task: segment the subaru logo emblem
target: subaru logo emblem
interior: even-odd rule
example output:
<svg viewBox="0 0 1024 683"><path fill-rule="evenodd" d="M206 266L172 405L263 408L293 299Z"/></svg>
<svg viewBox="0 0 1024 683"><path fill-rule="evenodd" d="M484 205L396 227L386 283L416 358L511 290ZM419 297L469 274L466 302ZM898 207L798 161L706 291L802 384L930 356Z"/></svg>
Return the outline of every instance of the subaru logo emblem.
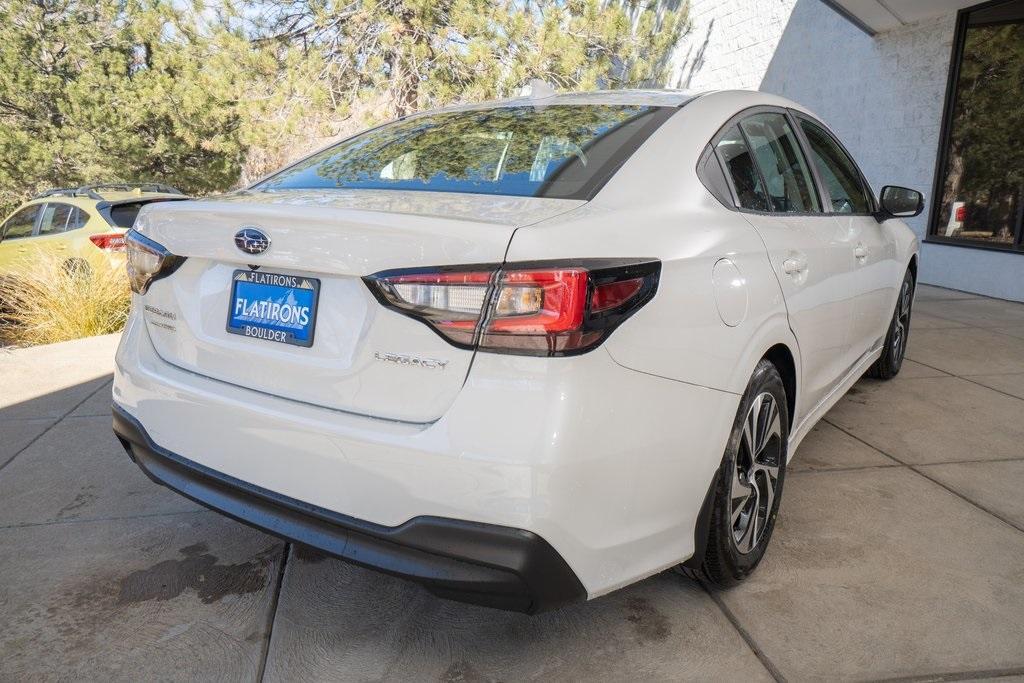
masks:
<svg viewBox="0 0 1024 683"><path fill-rule="evenodd" d="M235 234L234 239L236 246L245 253L254 255L263 253L270 247L271 241L269 237L259 229L252 227L244 227Z"/></svg>

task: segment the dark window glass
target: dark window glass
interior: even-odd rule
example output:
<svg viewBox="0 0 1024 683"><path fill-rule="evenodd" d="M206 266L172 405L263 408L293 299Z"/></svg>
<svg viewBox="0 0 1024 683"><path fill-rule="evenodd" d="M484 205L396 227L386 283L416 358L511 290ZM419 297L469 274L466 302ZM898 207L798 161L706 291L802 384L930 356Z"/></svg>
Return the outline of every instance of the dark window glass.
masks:
<svg viewBox="0 0 1024 683"><path fill-rule="evenodd" d="M142 207L147 202L134 202L132 203L115 205L110 210L110 214L113 224L118 227L125 228L131 228L133 225Z"/></svg>
<svg viewBox="0 0 1024 683"><path fill-rule="evenodd" d="M73 209L70 205L57 203L47 203L44 208L40 222L39 234L54 234L64 232L67 227L68 220Z"/></svg>
<svg viewBox="0 0 1024 683"><path fill-rule="evenodd" d="M261 183L256 189L265 190L301 188L358 188L411 190L588 199L675 108L628 105L548 105L437 113L389 123L322 151Z"/></svg>
<svg viewBox="0 0 1024 683"><path fill-rule="evenodd" d="M89 218L88 213L79 208L75 207L73 209L66 228L68 231L78 229L84 227Z"/></svg>
<svg viewBox="0 0 1024 683"><path fill-rule="evenodd" d="M854 162L835 139L821 127L805 119L801 119L800 124L807 138L810 148L810 154L828 194L833 210L838 213L870 213L872 208L871 193L865 186Z"/></svg>
<svg viewBox="0 0 1024 683"><path fill-rule="evenodd" d="M25 208L19 211L10 218L4 225L3 233L4 239L17 239L31 236L33 232L40 205L34 205Z"/></svg>
<svg viewBox="0 0 1024 683"><path fill-rule="evenodd" d="M1024 0L1015 0L972 11L962 17L958 35L958 64L952 99L947 105L948 124L942 151L943 164L932 233L945 238L983 243L1008 248L1022 248L1024 216L1024 59Z"/></svg>
<svg viewBox="0 0 1024 683"><path fill-rule="evenodd" d="M723 134L716 146L717 151L724 164L735 190L740 208L769 212L770 208L762 182L746 143L738 127L734 126Z"/></svg>
<svg viewBox="0 0 1024 683"><path fill-rule="evenodd" d="M748 140L765 183L772 211L784 213L819 212L820 207L807 164L799 147L794 133L784 115L776 113L764 113L751 116L739 123Z"/></svg>

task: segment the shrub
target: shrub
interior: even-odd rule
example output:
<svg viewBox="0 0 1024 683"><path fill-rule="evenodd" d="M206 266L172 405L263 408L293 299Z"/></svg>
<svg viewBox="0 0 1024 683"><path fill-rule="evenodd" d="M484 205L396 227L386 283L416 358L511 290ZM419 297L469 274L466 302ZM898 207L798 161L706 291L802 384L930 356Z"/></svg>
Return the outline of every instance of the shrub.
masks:
<svg viewBox="0 0 1024 683"><path fill-rule="evenodd" d="M17 273L0 280L0 338L5 343L19 346L46 344L121 331L130 306L130 291L124 270L101 258L91 261L78 259L71 261L62 256L39 253L34 256L31 263L18 268Z"/></svg>

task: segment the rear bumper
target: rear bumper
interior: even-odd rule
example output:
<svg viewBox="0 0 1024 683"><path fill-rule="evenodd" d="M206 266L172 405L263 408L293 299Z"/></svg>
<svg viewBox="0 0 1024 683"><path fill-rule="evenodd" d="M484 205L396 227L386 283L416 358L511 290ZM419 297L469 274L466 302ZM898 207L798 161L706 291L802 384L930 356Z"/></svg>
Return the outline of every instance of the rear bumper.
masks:
<svg viewBox="0 0 1024 683"><path fill-rule="evenodd" d="M132 460L153 480L213 510L287 540L299 542L350 562L418 582L440 597L532 614L586 599L587 591L562 557L541 537L529 531L488 524L428 516L417 517L397 527L387 527L359 520L269 491L210 469L164 449L154 443L141 423L115 404L113 408L113 428Z"/></svg>

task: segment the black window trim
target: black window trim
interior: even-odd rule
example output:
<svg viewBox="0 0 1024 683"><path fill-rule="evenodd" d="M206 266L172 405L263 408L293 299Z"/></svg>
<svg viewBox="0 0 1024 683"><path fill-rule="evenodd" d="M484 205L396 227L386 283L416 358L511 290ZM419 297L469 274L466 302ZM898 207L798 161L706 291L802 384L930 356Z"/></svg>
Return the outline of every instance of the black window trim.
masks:
<svg viewBox="0 0 1024 683"><path fill-rule="evenodd" d="M875 217L878 213L878 205L875 191L852 154L833 131L825 124L813 116L797 110L789 109L790 116L797 122L795 127L799 130L798 135L807 150L812 148L799 121L804 120L814 125L826 133L847 157L853 165L862 186L866 189L869 212L842 213L834 211L831 202L831 195L820 174L813 160L809 161L813 169L823 196L829 197L829 212L839 216L850 217Z"/></svg>
<svg viewBox="0 0 1024 683"><path fill-rule="evenodd" d="M938 245L1000 252L1014 254L1024 254L1024 197L1018 202L1014 241L1007 245L998 244L985 240L947 237L938 234L941 197L945 180L945 171L954 110L956 87L959 78L970 13L1004 4L1011 0L991 0L957 11L954 38L951 50L934 173L932 196L923 242Z"/></svg>
<svg viewBox="0 0 1024 683"><path fill-rule="evenodd" d="M843 217L875 217L877 213L877 201L873 189L857 163L854 157L827 125L814 117L801 111L774 105L756 105L742 110L734 115L721 126L708 143L723 170L731 194L732 205L725 208L742 213L765 216L806 217L834 216ZM727 165L718 150L717 145L724 136L733 126L737 127L749 148L745 132L738 124L745 119L760 113L777 113L785 116L797 140L797 144L808 166L821 210L810 212L793 212L763 211L741 207L736 190ZM830 196L810 153L810 147L799 123L799 118L803 118L824 130L838 145L850 159L862 183L867 190L871 211L866 213L841 213L834 211L830 201L826 203L823 198ZM759 167L755 162L755 168L762 183L767 188ZM703 153L698 161L698 176L704 157Z"/></svg>
<svg viewBox="0 0 1024 683"><path fill-rule="evenodd" d="M39 212L33 234L33 236L52 236L69 232L68 227L71 218L78 209L76 205L67 202L53 201L48 201L39 205L43 208ZM42 219L45 214L46 210L50 205L57 206L65 206L70 209L62 229L58 231L53 231L45 234L41 232L42 224Z"/></svg>
<svg viewBox="0 0 1024 683"><path fill-rule="evenodd" d="M32 232L28 235L12 238L11 239L17 240L26 239L38 236L38 232L43 212L42 207L46 206L44 202L33 204L27 204L20 207L9 216L0 226L0 241L7 239L8 224L12 218L25 209L34 208L36 213L33 223Z"/></svg>

